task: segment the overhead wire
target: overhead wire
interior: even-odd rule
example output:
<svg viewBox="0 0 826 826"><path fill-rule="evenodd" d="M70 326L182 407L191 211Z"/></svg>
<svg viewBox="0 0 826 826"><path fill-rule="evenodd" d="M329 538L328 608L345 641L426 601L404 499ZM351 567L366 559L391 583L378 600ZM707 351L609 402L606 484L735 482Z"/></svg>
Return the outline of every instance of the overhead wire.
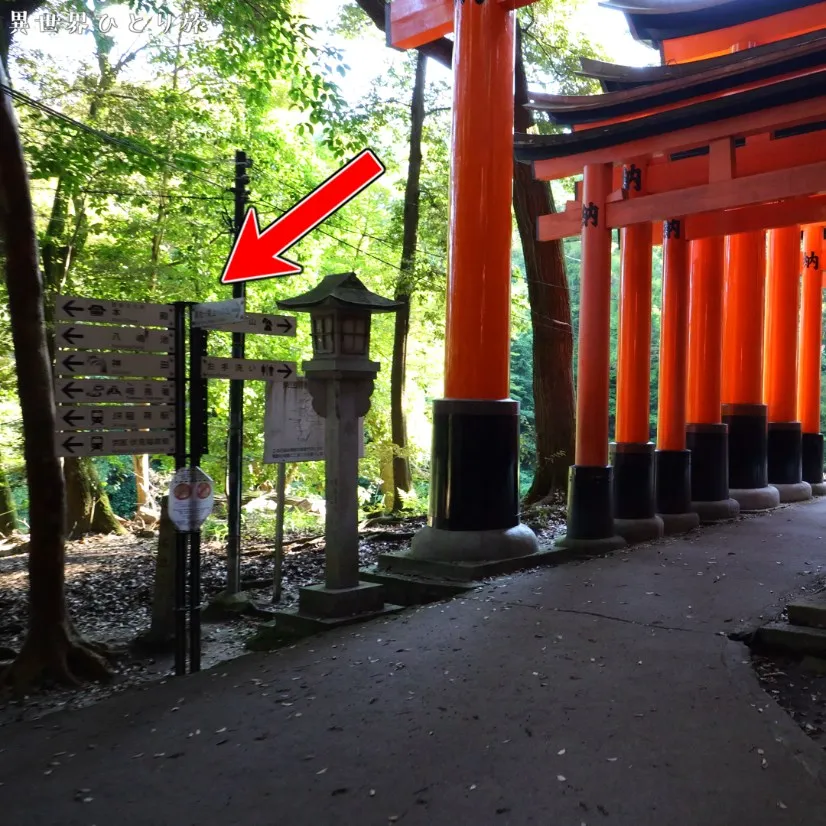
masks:
<svg viewBox="0 0 826 826"><path fill-rule="evenodd" d="M110 145L148 157L160 165L169 167L221 190L230 191L226 186L197 173L169 159L162 158L127 139L117 137L69 116L1 82L0 88L17 100L85 132ZM399 265L390 262L371 253L363 251L360 247L345 240L324 229L317 227L316 231L392 269L398 269ZM341 231L358 233L390 248L395 246L380 238L359 231L337 226ZM168 197L191 198L201 200L227 200L226 196L210 198L206 196L177 196L169 193ZM107 192L102 190L97 194L107 194L140 197L137 193L117 192ZM258 202L284 213L286 209L270 202L260 201ZM303 197L292 191L296 197ZM93 193L93 190L81 190ZM430 256L434 254L424 253Z"/></svg>
<svg viewBox="0 0 826 826"><path fill-rule="evenodd" d="M160 165L169 167L193 177L219 189L226 189L224 185L209 179L171 160L165 159L127 139L117 137L82 122L48 106L24 93L20 92L5 84L0 83L0 88L6 92L15 99L85 132L106 143L150 158Z"/></svg>

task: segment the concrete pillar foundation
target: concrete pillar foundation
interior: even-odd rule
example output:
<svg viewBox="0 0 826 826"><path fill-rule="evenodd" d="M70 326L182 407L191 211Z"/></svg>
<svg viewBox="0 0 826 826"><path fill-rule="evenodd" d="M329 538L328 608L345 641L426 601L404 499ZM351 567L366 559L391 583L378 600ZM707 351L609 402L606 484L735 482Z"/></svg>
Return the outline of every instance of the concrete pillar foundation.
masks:
<svg viewBox="0 0 826 826"><path fill-rule="evenodd" d="M607 551L623 547L626 543L624 539L615 532L612 502L612 469L610 465L602 467L582 466L573 465L569 471L567 527L567 533L553 543L558 547L587 549L600 548Z"/></svg>
<svg viewBox="0 0 826 826"><path fill-rule="evenodd" d="M532 530L520 524L519 477L519 403L511 400L487 401L446 399L434 401L431 485L429 525L414 537L409 555L414 558L458 562L493 560L527 555L538 551L538 541Z"/></svg>
<svg viewBox="0 0 826 826"><path fill-rule="evenodd" d="M654 455L655 463L655 490L657 514L663 521L665 535L686 532L699 526L700 520L698 514L691 509L691 454L689 450L657 450Z"/></svg>
<svg viewBox="0 0 826 826"><path fill-rule="evenodd" d="M447 530L429 526L422 528L413 538L408 556L416 559L461 562L479 562L521 557L535 553L539 548L537 537L531 529L525 525L520 524L506 529L480 530Z"/></svg>
<svg viewBox="0 0 826 826"><path fill-rule="evenodd" d="M761 488L747 488L741 489L731 488L730 495L739 503L741 513L769 510L777 507L780 503L780 496L778 490L773 486L765 486Z"/></svg>
<svg viewBox="0 0 826 826"><path fill-rule="evenodd" d="M612 471L612 490L615 533L628 542L641 542L656 539L663 535L663 521L656 515L654 493L654 443L611 443L610 448Z"/></svg>
<svg viewBox="0 0 826 826"><path fill-rule="evenodd" d="M703 501L692 501L691 506L693 511L698 514L701 524L707 524L734 519L740 514L740 505L738 501L732 498L728 498L723 500Z"/></svg>
<svg viewBox="0 0 826 826"><path fill-rule="evenodd" d="M729 497L728 459L728 426L722 423L690 423L686 429L686 445L691 454L691 509L698 514L703 524L731 519L739 515L740 505Z"/></svg>
<svg viewBox="0 0 826 826"><path fill-rule="evenodd" d="M790 503L804 501L808 500L812 498L812 486L807 482L802 481L795 483L773 483L771 486L777 489L780 503Z"/></svg>

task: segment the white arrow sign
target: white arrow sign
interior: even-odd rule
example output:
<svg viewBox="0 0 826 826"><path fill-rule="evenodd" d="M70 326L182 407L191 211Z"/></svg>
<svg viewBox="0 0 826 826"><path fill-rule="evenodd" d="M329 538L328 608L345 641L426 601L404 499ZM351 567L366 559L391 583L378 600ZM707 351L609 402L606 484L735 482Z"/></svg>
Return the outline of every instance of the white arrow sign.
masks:
<svg viewBox="0 0 826 826"><path fill-rule="evenodd" d="M271 381L284 381L296 375L296 363L277 361L249 359L240 359L207 357L202 360L202 377L207 378L232 379L247 379Z"/></svg>
<svg viewBox="0 0 826 826"><path fill-rule="evenodd" d="M81 380L60 380L56 382L55 390L58 403L101 402L126 402L130 403L147 402L163 402L172 403L174 399L174 384L170 381L134 381L107 379L85 379Z"/></svg>
<svg viewBox="0 0 826 826"><path fill-rule="evenodd" d="M196 304L192 307L191 322L194 327L214 328L216 325L239 322L244 318L245 299L241 297L224 301Z"/></svg>
<svg viewBox="0 0 826 826"><path fill-rule="evenodd" d="M246 313L243 319L239 322L216 325L210 325L211 329L227 332L240 332L250 334L260 334L278 336L296 336L296 322L294 316L273 315L254 313Z"/></svg>
<svg viewBox="0 0 826 826"><path fill-rule="evenodd" d="M129 406L121 405L105 407L91 406L68 406L62 405L57 407L57 430L62 431L106 429L111 428L150 428L169 429L174 426L174 410L172 405L155 405Z"/></svg>
<svg viewBox="0 0 826 826"><path fill-rule="evenodd" d="M107 323L172 328L174 327L174 307L170 304L156 304L143 302L113 301L67 296L57 296L55 316L58 321L91 321Z"/></svg>
<svg viewBox="0 0 826 826"><path fill-rule="evenodd" d="M56 326L56 338L60 347L84 350L96 349L109 350L138 350L146 352L172 352L174 343L172 333L166 330L150 329L138 327L117 327L97 325L61 323Z"/></svg>
<svg viewBox="0 0 826 826"><path fill-rule="evenodd" d="M212 511L214 503L214 483L206 473L198 467L180 468L174 475L170 483L168 502L169 514L170 519L178 530L184 532L193 532L198 530Z"/></svg>
<svg viewBox="0 0 826 826"><path fill-rule="evenodd" d="M169 356L157 355L135 354L62 351L57 354L55 369L56 374L62 375L160 377L172 377L174 373L173 359Z"/></svg>
<svg viewBox="0 0 826 826"><path fill-rule="evenodd" d="M175 433L170 431L102 431L98 433L55 433L58 455L63 457L105 455L169 454L175 451Z"/></svg>

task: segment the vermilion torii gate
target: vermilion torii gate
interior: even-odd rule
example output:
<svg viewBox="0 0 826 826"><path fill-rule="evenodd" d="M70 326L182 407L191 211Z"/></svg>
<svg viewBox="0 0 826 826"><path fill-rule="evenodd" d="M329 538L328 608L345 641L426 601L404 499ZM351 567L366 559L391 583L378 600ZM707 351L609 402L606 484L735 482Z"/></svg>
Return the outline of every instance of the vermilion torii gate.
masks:
<svg viewBox="0 0 826 826"><path fill-rule="evenodd" d="M577 198L561 213L539 219L540 239L582 236L582 262L576 456L570 482L567 545L609 545L659 535L661 517L667 530L689 529L700 515L707 520L731 516L738 508L761 509L823 492L822 439L820 433L821 260L826 183L826 4L785 0L759 4L736 0L710 5L704 0L676 5L661 0L641 0L625 12L634 34L658 46L666 59L691 63L638 70L590 62L582 67L600 79L606 94L575 98L536 94L533 105L574 131L551 136L522 135L517 137L517 158L532 162L536 177L549 180L584 174ZM656 453L647 439L652 223L662 234L664 264ZM608 462L608 382L611 231L621 229L622 262L617 427L613 472ZM800 225L805 225L802 250L803 300L799 359L797 312L801 263Z"/></svg>
<svg viewBox="0 0 826 826"><path fill-rule="evenodd" d="M412 48L453 31L454 102L451 157L450 219L446 335L445 399L435 401L429 525L414 538L410 556L422 559L481 562L506 557L532 556L538 549L536 536L519 521L519 404L509 399L510 300L512 224L511 213L513 139L515 10L535 0L394 0L388 7L387 42L398 48Z"/></svg>

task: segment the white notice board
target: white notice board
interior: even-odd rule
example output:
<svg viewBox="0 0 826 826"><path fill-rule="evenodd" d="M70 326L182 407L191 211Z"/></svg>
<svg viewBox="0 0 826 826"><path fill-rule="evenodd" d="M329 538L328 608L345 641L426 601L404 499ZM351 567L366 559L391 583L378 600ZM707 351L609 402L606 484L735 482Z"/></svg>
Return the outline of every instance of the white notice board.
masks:
<svg viewBox="0 0 826 826"><path fill-rule="evenodd" d="M265 422L265 436L264 463L324 461L324 420L314 411L306 379L295 379L290 381L268 382L267 387ZM359 419L359 458L364 457L363 419Z"/></svg>

